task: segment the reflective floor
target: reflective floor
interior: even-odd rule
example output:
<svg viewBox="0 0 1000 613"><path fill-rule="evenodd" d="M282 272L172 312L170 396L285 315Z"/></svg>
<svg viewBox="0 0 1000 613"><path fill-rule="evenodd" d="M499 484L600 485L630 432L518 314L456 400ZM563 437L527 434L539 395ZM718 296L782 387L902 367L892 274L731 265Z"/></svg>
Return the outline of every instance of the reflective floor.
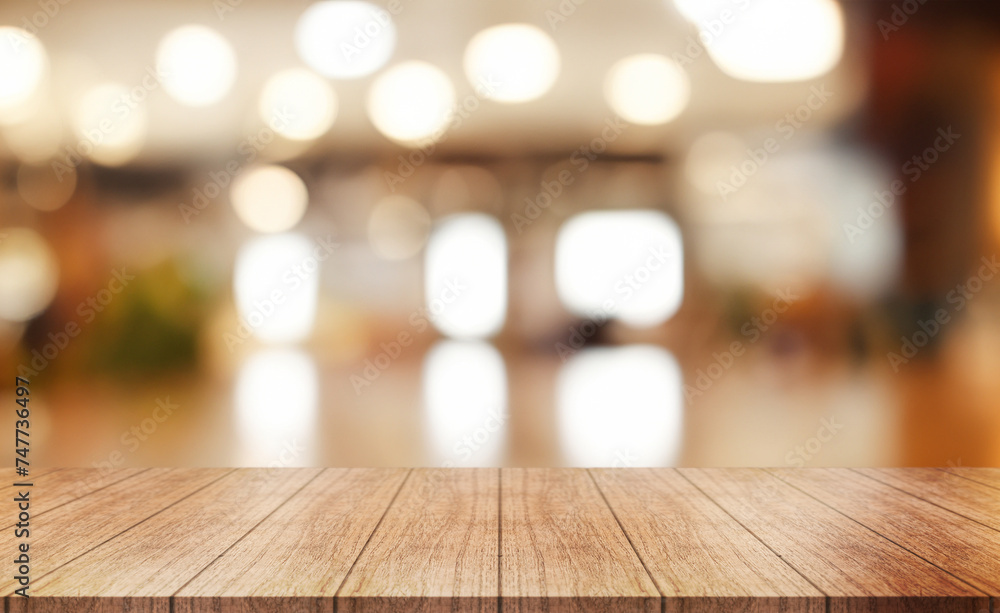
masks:
<svg viewBox="0 0 1000 613"><path fill-rule="evenodd" d="M247 353L233 371L196 379L176 378L134 388L123 382L66 385L34 390L33 459L34 465L111 466L183 465L190 466L336 465L341 466L839 466L1000 465L1000 383L996 376L1000 336L968 324L956 330L932 358L903 365L897 372L885 361L857 363L761 342L730 362L717 351L693 352L680 358L652 344L584 348L565 360L500 351L485 343L441 340L418 352L350 364L331 364L300 348L263 348Z"/></svg>

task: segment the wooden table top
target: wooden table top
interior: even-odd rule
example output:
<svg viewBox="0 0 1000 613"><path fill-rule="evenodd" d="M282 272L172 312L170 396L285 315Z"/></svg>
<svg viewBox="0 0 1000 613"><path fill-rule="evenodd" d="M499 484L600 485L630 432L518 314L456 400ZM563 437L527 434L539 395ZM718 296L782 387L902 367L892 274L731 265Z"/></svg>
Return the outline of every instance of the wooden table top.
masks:
<svg viewBox="0 0 1000 613"><path fill-rule="evenodd" d="M17 596L12 561L16 547L13 509L0 539L9 568L1 574L8 612L175 613L466 612L810 612L937 612L1000 613L1000 469L214 469L150 468L100 472L88 469L39 469L31 476L30 599ZM5 499L11 502L19 488L6 486Z"/></svg>

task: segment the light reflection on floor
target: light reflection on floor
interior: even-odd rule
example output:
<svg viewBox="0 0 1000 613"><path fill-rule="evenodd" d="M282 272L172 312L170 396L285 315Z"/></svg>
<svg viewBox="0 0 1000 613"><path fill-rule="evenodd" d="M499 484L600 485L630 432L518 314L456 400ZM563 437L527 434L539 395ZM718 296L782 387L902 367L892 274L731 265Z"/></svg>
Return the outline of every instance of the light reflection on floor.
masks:
<svg viewBox="0 0 1000 613"><path fill-rule="evenodd" d="M662 348L645 345L630 345L621 347L584 349L568 359L559 371L556 400L560 448L568 464L575 466L659 466L676 464L681 438L683 397L681 371L674 358Z"/></svg>
<svg viewBox="0 0 1000 613"><path fill-rule="evenodd" d="M423 435L428 447L428 457L432 465L451 466L497 466L503 461L507 444L508 398L508 385L505 366L501 355L492 345L479 341L442 340L432 347L425 360L423 374L423 404L424 422Z"/></svg>
<svg viewBox="0 0 1000 613"><path fill-rule="evenodd" d="M399 358L359 395L350 383L351 367L318 363L302 349L263 349L249 356L232 378L179 379L136 387L105 382L36 390L35 465L108 466L190 465L485 466L656 465L709 466L799 466L1000 465L1000 411L995 410L1000 382L973 380L969 370L918 364L896 375L882 365L858 366L842 361L813 363L749 352L701 396L684 399L675 358L663 350L640 346L587 349L563 364L555 357L501 354L489 344L442 340L418 359ZM157 400L167 398L179 408L161 424L150 420ZM699 358L677 358L686 383L691 385Z"/></svg>
<svg viewBox="0 0 1000 613"><path fill-rule="evenodd" d="M318 382L315 361L302 350L283 348L266 348L250 355L239 371L234 396L235 416L239 446L238 464L253 466L313 466L320 456L318 452Z"/></svg>

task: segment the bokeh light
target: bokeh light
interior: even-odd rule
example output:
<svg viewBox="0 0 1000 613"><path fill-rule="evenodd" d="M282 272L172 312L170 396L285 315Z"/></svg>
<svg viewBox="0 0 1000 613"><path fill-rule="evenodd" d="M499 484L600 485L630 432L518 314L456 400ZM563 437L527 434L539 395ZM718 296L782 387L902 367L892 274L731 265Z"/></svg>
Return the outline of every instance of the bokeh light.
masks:
<svg viewBox="0 0 1000 613"><path fill-rule="evenodd" d="M756 0L739 9L738 17L716 36L703 28L702 33L706 40L706 48L711 58L722 71L731 77L748 81L771 82L797 81L811 79L822 75L836 66L842 56L844 44L844 24L842 10L834 0Z"/></svg>
<svg viewBox="0 0 1000 613"><path fill-rule="evenodd" d="M431 224L430 215L420 203L404 196L393 195L380 200L373 209L368 224L368 239L375 253L388 260L400 260L409 258L417 254L426 242Z"/></svg>
<svg viewBox="0 0 1000 613"><path fill-rule="evenodd" d="M311 5L300 17L295 32L295 45L301 59L314 70L330 78L351 79L370 75L384 66L392 56L396 45L396 28L388 12L370 3L354 0L325 0Z"/></svg>
<svg viewBox="0 0 1000 613"><path fill-rule="evenodd" d="M20 118L24 115L18 112L30 100L42 82L47 66L47 56L44 48L36 37L23 29L9 26L0 26L0 123L10 123L16 118Z"/></svg>
<svg viewBox="0 0 1000 613"><path fill-rule="evenodd" d="M161 75L165 90L176 100L187 106L199 107L210 105L222 99L231 89L236 77L237 67L236 55L229 42L213 29L200 25L185 25L169 32L161 41L157 50L156 59L157 70Z"/></svg>
<svg viewBox="0 0 1000 613"><path fill-rule="evenodd" d="M552 87L560 72L560 56L557 46L550 36L537 27L527 24L504 24L485 29L474 36L465 48L464 67L468 80L477 91L496 101L507 103L519 103L539 98Z"/></svg>
<svg viewBox="0 0 1000 613"><path fill-rule="evenodd" d="M395 66L380 74L372 85L368 95L368 115L377 129L388 138L407 144L415 144L435 140L446 126L456 104L454 88L448 76L435 66L421 61L409 61Z"/></svg>
<svg viewBox="0 0 1000 613"><path fill-rule="evenodd" d="M139 153L146 139L148 119L145 103L137 101L126 86L119 83L103 83L88 90L80 100L73 116L73 124L78 141L75 146L76 152L106 166L118 166L130 161Z"/></svg>
<svg viewBox="0 0 1000 613"><path fill-rule="evenodd" d="M499 331L505 321L507 305L507 242L502 226L493 216L476 213L454 215L440 222L432 233L425 252L425 305L436 328L446 335L456 338L482 338L491 336Z"/></svg>
<svg viewBox="0 0 1000 613"><path fill-rule="evenodd" d="M235 179L231 187L230 198L233 207L239 219L252 229L261 232L281 232L292 228L302 219L308 204L308 191L305 184L297 174L282 166L267 165L249 169Z"/></svg>
<svg viewBox="0 0 1000 613"><path fill-rule="evenodd" d="M34 231L26 228L1 228L0 233L0 296L0 318L13 322L27 321L45 309L54 297L58 286L59 270L54 252L45 240Z"/></svg>
<svg viewBox="0 0 1000 613"><path fill-rule="evenodd" d="M326 81L307 69L293 68L274 74L264 85L258 107L261 119L281 135L294 140L312 140L327 132L334 122L338 108L338 99L332 86Z"/></svg>
<svg viewBox="0 0 1000 613"><path fill-rule="evenodd" d="M652 125L666 123L678 116L687 106L690 96L690 80L682 67L672 60L658 54L640 54L624 58L614 65L609 72L605 85L605 97L612 109L627 121L638 124Z"/></svg>

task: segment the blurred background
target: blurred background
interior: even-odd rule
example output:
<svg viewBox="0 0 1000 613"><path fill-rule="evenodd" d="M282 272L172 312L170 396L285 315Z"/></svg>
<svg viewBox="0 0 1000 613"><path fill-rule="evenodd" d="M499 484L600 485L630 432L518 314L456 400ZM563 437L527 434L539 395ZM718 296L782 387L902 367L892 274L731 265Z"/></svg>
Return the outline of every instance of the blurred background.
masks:
<svg viewBox="0 0 1000 613"><path fill-rule="evenodd" d="M2 397L12 404L15 374L31 380L33 464L112 467L154 465L281 466L824 466L1000 465L1000 47L1000 7L991 2L779 0L581 0L461 2L457 0L161 0L26 0L0 4L0 364ZM13 415L0 428L13 439Z"/></svg>

